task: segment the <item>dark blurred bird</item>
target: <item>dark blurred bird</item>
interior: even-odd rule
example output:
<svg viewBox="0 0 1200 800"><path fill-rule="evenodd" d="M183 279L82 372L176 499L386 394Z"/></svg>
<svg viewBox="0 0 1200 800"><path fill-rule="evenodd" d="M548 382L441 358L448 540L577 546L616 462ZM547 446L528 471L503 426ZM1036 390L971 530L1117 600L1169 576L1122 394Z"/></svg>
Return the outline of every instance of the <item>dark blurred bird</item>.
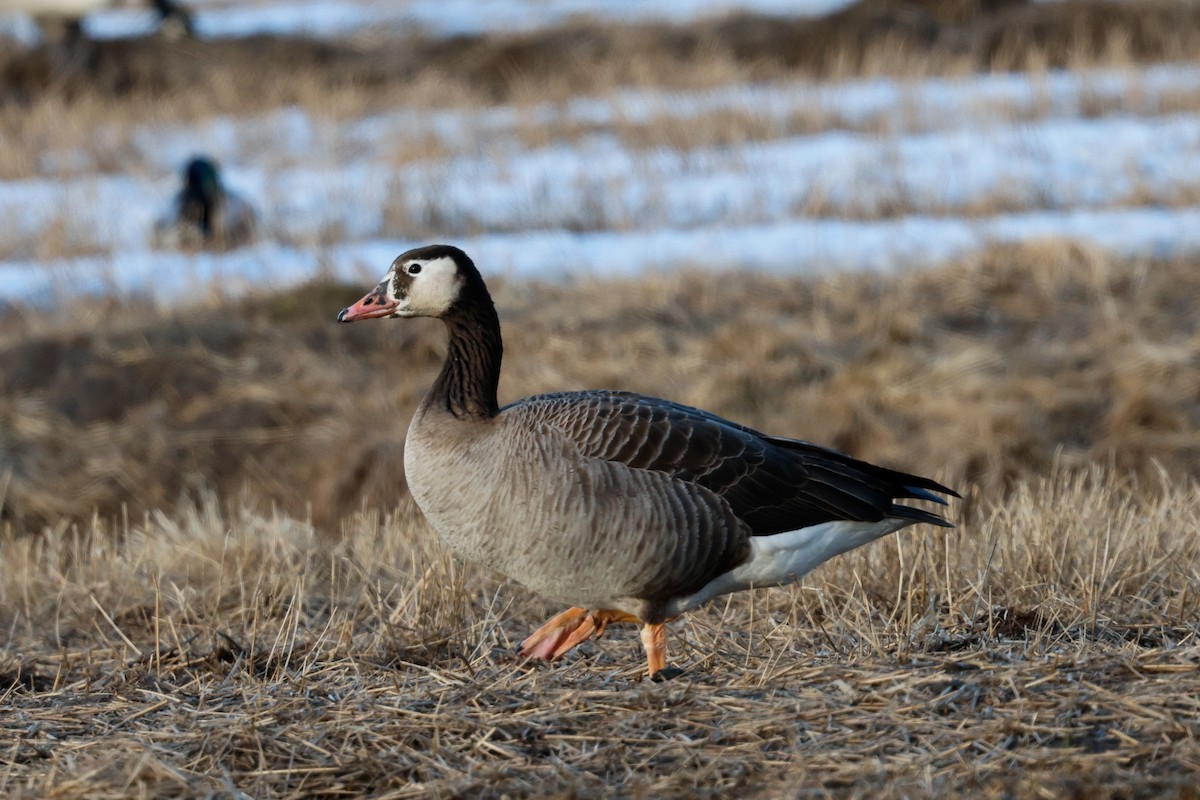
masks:
<svg viewBox="0 0 1200 800"><path fill-rule="evenodd" d="M253 239L257 222L255 213L247 201L224 187L217 165L210 158L199 156L189 161L183 172L184 185L175 198L171 212L156 223L155 232L156 244L165 247L199 247L232 248L248 243Z"/></svg>
<svg viewBox="0 0 1200 800"><path fill-rule="evenodd" d="M0 0L0 12L27 14L35 20L44 33L56 29L62 30L66 39L82 39L82 20L87 14L113 7L113 0ZM191 14L174 0L151 0L151 4L159 14L162 32L168 35L194 35L195 29Z"/></svg>
<svg viewBox="0 0 1200 800"><path fill-rule="evenodd" d="M196 32L191 14L173 0L152 0L153 6L159 14L161 22L161 31L168 36L181 36L194 37Z"/></svg>

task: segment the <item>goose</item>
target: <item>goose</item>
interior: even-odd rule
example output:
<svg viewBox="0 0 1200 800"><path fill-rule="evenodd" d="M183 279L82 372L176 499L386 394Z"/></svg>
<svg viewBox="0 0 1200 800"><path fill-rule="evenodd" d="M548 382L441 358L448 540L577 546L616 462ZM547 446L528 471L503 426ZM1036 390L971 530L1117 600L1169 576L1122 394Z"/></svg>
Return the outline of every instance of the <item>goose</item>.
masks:
<svg viewBox="0 0 1200 800"><path fill-rule="evenodd" d="M76 36L80 34L82 19L88 14L114 7L114 0L0 0L0 14L9 13L27 14L32 17L41 25L54 24L65 26L69 35ZM195 35L191 15L174 0L151 0L150 4L154 7L164 27L172 31L179 31L189 36Z"/></svg>
<svg viewBox="0 0 1200 800"><path fill-rule="evenodd" d="M502 359L501 329L493 301L475 264L461 248L440 244L410 250L397 257L378 286L336 316L340 323L379 318L436 317L448 328L448 351L441 371L411 420L403 452L409 492L430 524L455 554L499 572L548 599L570 606L523 640L517 651L526 657L555 660L617 621L639 624L649 678L666 678L666 623L713 598L739 590L791 584L828 559L916 523L954 527L938 514L899 502L910 499L947 505L941 495L960 496L937 481L873 465L810 442L768 435L700 409L626 391L596 390L540 394L500 407L496 395Z"/></svg>
<svg viewBox="0 0 1200 800"><path fill-rule="evenodd" d="M235 247L246 243L253 239L257 222L255 212L248 202L224 186L216 163L210 158L198 156L189 161L182 172L183 186L176 196L170 213L155 224L155 238L160 247L198 247L202 246Z"/></svg>

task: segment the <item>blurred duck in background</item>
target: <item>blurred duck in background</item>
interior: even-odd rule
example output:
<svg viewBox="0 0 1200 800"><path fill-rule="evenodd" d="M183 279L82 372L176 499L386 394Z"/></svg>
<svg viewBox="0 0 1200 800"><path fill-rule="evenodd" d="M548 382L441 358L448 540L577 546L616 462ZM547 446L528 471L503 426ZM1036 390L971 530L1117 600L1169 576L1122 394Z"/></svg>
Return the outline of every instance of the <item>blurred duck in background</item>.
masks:
<svg viewBox="0 0 1200 800"><path fill-rule="evenodd" d="M32 17L45 36L61 35L68 40L83 38L82 22L85 16L91 13L112 8L119 4L114 0L0 0L0 14L24 14ZM160 17L160 32L169 36L193 36L195 31L191 15L174 0L149 0Z"/></svg>
<svg viewBox="0 0 1200 800"><path fill-rule="evenodd" d="M155 224L156 246L187 249L200 248L226 249L238 247L249 242L254 238L257 221L254 210L247 201L224 187L216 162L209 158L198 155L188 163L183 172L184 185L175 198L171 212Z"/></svg>

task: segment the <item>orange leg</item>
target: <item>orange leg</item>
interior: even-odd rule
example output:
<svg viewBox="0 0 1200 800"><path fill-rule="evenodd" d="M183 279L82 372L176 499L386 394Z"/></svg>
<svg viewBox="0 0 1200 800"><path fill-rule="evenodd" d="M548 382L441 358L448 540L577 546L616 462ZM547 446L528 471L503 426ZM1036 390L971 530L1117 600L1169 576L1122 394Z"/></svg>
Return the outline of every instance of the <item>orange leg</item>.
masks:
<svg viewBox="0 0 1200 800"><path fill-rule="evenodd" d="M641 622L637 618L623 612L608 610L589 612L584 608L573 607L557 615L523 641L518 651L522 655L530 658L537 657L549 660L555 660L590 638L603 636L608 624L614 622Z"/></svg>
<svg viewBox="0 0 1200 800"><path fill-rule="evenodd" d="M648 677L652 678L666 667L666 634L665 623L651 624L647 623L643 627L641 633L641 640L647 656L648 670Z"/></svg>
<svg viewBox="0 0 1200 800"><path fill-rule="evenodd" d="M600 610L593 613L600 627L600 630L597 636L601 636L607 624L624 622L640 624L642 620L632 615L624 612L612 610Z"/></svg>
<svg viewBox="0 0 1200 800"><path fill-rule="evenodd" d="M589 627L588 622L589 612L585 608L573 607L558 614L539 628L522 642L518 649L518 653L528 658L553 659L560 645L569 638L581 627ZM590 628L587 635L591 635Z"/></svg>

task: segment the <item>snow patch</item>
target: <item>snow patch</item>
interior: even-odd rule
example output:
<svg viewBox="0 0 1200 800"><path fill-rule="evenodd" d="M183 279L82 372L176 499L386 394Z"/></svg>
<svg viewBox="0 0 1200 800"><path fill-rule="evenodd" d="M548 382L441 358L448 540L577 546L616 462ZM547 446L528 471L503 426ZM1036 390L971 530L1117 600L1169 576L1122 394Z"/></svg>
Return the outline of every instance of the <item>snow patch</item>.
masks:
<svg viewBox="0 0 1200 800"><path fill-rule="evenodd" d="M754 270L781 274L821 274L851 270L880 272L942 265L995 244L1034 241L1045 238L1078 240L1118 258L1167 258L1200 255L1200 207L1176 209L1141 209L1013 214L975 220L910 217L884 221L790 220L770 225L683 230L607 231L583 234L555 231L497 234L455 239L487 273L552 280L586 277L612 278L673 269ZM222 254L137 251L107 256L39 262L0 262L0 301L45 304L65 295L88 294L145 295L164 303L214 292L236 297L256 286L288 286L320 276L372 285L397 255L426 241L378 240L335 245L318 252L267 243Z"/></svg>

